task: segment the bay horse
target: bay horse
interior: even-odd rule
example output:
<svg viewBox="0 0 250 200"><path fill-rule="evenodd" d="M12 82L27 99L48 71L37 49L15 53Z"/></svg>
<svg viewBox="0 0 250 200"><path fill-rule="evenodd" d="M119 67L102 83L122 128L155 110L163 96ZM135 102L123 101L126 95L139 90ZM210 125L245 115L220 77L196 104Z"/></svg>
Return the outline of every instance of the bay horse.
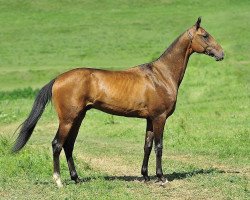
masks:
<svg viewBox="0 0 250 200"><path fill-rule="evenodd" d="M40 90L36 98L32 109L29 116L23 123L20 132L12 149L14 153L23 148L29 139L48 102L52 100L59 119L59 127L55 136L52 142L54 171L53 177L58 187L63 187L60 176L60 169L59 156L62 149L64 149L67 161L71 179L78 183L80 180L77 174L72 154L76 138L81 124L87 111L94 108L110 114L128 117L144 118L147 122L144 150L144 157L141 170L142 175L146 181L149 181L148 170L148 162L154 140L156 157L156 172L157 180L164 183L168 180L163 176L162 163L163 134L165 123L168 117L174 112L177 98L178 90L183 78L189 58L194 52L208 55L214 57L216 61L221 61L224 57L223 49L207 31L200 26L201 18L199 17L195 25L190 28L180 35L167 49L159 58L149 63L140 65L123 71L112 71L88 68L76 68L60 75L51 81Z"/></svg>

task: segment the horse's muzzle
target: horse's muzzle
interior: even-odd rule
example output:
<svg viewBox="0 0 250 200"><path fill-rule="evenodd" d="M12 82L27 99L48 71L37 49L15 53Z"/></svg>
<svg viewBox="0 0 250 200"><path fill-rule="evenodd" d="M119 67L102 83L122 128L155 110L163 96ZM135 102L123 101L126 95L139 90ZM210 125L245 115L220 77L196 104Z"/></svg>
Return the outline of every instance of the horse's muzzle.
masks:
<svg viewBox="0 0 250 200"><path fill-rule="evenodd" d="M219 55L215 55L214 57L216 61L220 61L224 59L224 52L222 50L221 53Z"/></svg>
<svg viewBox="0 0 250 200"><path fill-rule="evenodd" d="M221 49L221 51L217 51L216 49L211 49L210 51L206 51L205 54L210 55L208 56L214 57L216 61L220 61L224 59L224 53Z"/></svg>

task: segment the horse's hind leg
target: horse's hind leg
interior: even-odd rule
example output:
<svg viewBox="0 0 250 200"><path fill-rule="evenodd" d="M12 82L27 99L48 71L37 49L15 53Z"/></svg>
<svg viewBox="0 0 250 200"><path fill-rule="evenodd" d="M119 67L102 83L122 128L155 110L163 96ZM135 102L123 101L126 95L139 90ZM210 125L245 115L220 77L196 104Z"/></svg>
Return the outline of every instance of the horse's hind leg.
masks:
<svg viewBox="0 0 250 200"><path fill-rule="evenodd" d="M59 128L55 137L53 141L52 140L53 156L54 172L53 177L58 187L62 187L63 186L61 181L60 174L60 162L59 158L62 148L64 148L65 153L67 160L72 180L79 181L75 168L74 163L72 156L72 153L76 137L83 118L85 115L85 110L84 112L79 110L74 110L74 112L69 112L66 116L65 111L64 115L61 114L59 118L60 120L59 124Z"/></svg>
<svg viewBox="0 0 250 200"><path fill-rule="evenodd" d="M62 187L63 186L60 178L60 163L59 159L60 153L62 148L58 139L58 135L59 129L55 137L52 142L53 159L53 163L54 169L53 178L55 181L58 187Z"/></svg>
<svg viewBox="0 0 250 200"><path fill-rule="evenodd" d="M78 176L76 171L74 162L73 157L72 155L76 138L78 134L79 129L81 125L81 123L85 115L85 112L82 114L74 120L74 122L69 134L63 146L65 153L67 161L70 174L72 180L73 180L77 183L81 182Z"/></svg>
<svg viewBox="0 0 250 200"><path fill-rule="evenodd" d="M59 128L55 137L52 142L53 157L53 161L54 169L53 178L55 181L58 187L62 187L63 186L61 181L60 174L60 162L59 158L62 148L62 147L64 143L68 133L72 125L73 124L60 123Z"/></svg>

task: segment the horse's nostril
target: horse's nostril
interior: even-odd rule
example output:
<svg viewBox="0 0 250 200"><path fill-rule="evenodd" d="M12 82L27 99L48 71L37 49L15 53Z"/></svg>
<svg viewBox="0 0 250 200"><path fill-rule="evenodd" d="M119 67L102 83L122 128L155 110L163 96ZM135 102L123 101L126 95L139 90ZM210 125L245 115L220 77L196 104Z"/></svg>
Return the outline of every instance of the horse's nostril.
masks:
<svg viewBox="0 0 250 200"><path fill-rule="evenodd" d="M214 57L215 54L211 51L207 54L210 56Z"/></svg>

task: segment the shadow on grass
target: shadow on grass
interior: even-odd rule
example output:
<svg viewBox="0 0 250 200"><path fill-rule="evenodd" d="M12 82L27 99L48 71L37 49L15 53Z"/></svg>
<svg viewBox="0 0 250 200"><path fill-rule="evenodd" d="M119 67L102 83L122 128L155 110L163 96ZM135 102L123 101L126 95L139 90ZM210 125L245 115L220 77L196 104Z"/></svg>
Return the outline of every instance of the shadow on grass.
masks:
<svg viewBox="0 0 250 200"><path fill-rule="evenodd" d="M189 172L174 172L170 174L165 175L165 179L166 177L168 181L171 181L183 179L195 176L195 175L202 174L219 173L225 173L225 171L216 169L209 169L207 170L202 169L198 170L194 170ZM103 178L106 180L114 180L119 179L117 180L132 181L144 181L143 177L133 176L107 176ZM150 180L155 180L158 179L154 176L150 176Z"/></svg>
<svg viewBox="0 0 250 200"><path fill-rule="evenodd" d="M167 180L171 182L171 181L189 178L200 174L209 174L228 173L241 173L237 171L227 171L221 170L214 168L210 168L212 169L203 169L195 170L187 172L174 172L165 176L167 179ZM109 181L118 180L131 182L134 181L142 182L144 181L143 177L139 176L97 176L95 177L86 177L82 179L81 180L82 183L87 182L93 181L97 179L103 179ZM150 180L155 181L158 179L154 176L150 176ZM70 184L71 181L66 181L66 184Z"/></svg>

